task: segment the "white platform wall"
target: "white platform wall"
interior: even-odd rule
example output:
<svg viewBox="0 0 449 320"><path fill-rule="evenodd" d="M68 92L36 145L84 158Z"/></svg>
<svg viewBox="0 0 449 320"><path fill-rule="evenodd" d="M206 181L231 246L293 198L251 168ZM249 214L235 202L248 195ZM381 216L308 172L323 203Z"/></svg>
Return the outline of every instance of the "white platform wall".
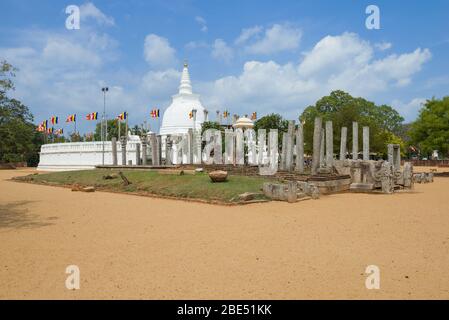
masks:
<svg viewBox="0 0 449 320"><path fill-rule="evenodd" d="M101 142L75 142L73 143L62 143L46 144L41 146L40 159L38 167L38 170L53 171L64 171L75 170L92 169L97 165L102 165L103 143ZM128 161L132 161L132 164L136 164L136 145L141 143L140 142L128 141L126 148L126 159L128 165ZM112 165L112 144L109 140L105 142L104 165ZM119 166L122 160L121 151L121 146L120 142L117 142L117 158Z"/></svg>

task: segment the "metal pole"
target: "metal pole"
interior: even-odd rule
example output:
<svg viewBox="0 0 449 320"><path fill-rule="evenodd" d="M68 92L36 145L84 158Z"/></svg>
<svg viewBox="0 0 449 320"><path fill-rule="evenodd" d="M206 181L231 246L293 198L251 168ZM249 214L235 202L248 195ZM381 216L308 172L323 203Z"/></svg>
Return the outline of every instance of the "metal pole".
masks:
<svg viewBox="0 0 449 320"><path fill-rule="evenodd" d="M102 165L104 165L105 146L105 142L106 138L105 136L106 130L105 116L106 100L106 92L108 91L108 87L103 87L102 90L104 94L104 106L102 120L102 131L101 129L102 137Z"/></svg>
<svg viewBox="0 0 449 320"><path fill-rule="evenodd" d="M104 96L104 106L102 120L102 128L103 126L102 135L102 165L104 165L104 161L105 145L105 138L104 134L105 126L104 128L105 112L105 100L106 94L105 90L103 90Z"/></svg>
<svg viewBox="0 0 449 320"><path fill-rule="evenodd" d="M120 142L121 132L121 121L118 117L117 119L118 123L118 139Z"/></svg>

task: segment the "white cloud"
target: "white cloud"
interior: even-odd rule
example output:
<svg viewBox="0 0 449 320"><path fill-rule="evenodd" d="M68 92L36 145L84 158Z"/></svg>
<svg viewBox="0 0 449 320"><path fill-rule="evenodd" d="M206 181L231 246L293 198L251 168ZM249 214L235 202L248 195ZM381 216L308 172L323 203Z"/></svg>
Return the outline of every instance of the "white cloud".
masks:
<svg viewBox="0 0 449 320"><path fill-rule="evenodd" d="M90 19L90 18L96 21L99 25L113 26L115 23L113 18L106 15L100 10L91 2L89 2L80 6L80 19L83 21Z"/></svg>
<svg viewBox="0 0 449 320"><path fill-rule="evenodd" d="M209 44L203 41L189 41L185 46L186 49L191 50L197 49L200 48L209 48L210 46Z"/></svg>
<svg viewBox="0 0 449 320"><path fill-rule="evenodd" d="M208 30L207 24L206 20L202 17L200 16L196 16L195 19L196 22L200 25L202 33L203 32L207 32Z"/></svg>
<svg viewBox="0 0 449 320"><path fill-rule="evenodd" d="M317 43L310 52L305 53L304 58L300 63L279 64L273 61L264 62L256 61L245 62L241 75L224 77L210 83L202 83L200 89L206 105L217 106L235 106L239 108L248 108L244 112L250 112L256 109L261 113L270 112L279 112L296 117L300 110L333 90L342 89L353 95L374 99L381 93L388 92L393 88L409 84L414 76L431 57L430 50L419 48L410 53L399 54L393 54L381 59L375 59L373 46L368 42L361 39L355 34L344 33L337 36L326 36Z"/></svg>
<svg viewBox="0 0 449 320"><path fill-rule="evenodd" d="M145 59L151 66L160 68L173 66L176 62L175 49L171 47L169 41L165 38L159 36L155 34L150 34L146 36L144 44L144 55Z"/></svg>
<svg viewBox="0 0 449 320"><path fill-rule="evenodd" d="M261 26L253 26L255 27L247 28L242 30L239 36L235 41L234 43L237 45L239 45L243 44L253 37L261 33L263 29Z"/></svg>
<svg viewBox="0 0 449 320"><path fill-rule="evenodd" d="M234 54L232 48L228 46L224 40L220 39L216 39L213 45L212 54L213 58L224 61L228 63L232 60Z"/></svg>
<svg viewBox="0 0 449 320"><path fill-rule="evenodd" d="M154 98L163 99L169 99L170 96L176 93L178 88L181 76L181 72L177 70L173 69L169 69L162 71L150 71L145 74L142 80L141 87L146 93Z"/></svg>
<svg viewBox="0 0 449 320"><path fill-rule="evenodd" d="M416 120L416 116L423 105L426 101L426 99L424 98L414 98L408 102L404 102L398 99L396 99L391 102L391 106L397 110L404 118L406 122L410 122Z"/></svg>
<svg viewBox="0 0 449 320"><path fill-rule="evenodd" d="M94 51L88 49L77 43L72 42L67 39L54 37L56 38L49 38L42 52L42 57L43 59L56 65L67 65L74 66L78 65L93 67L98 67L101 63L101 59L98 54Z"/></svg>
<svg viewBox="0 0 449 320"><path fill-rule="evenodd" d="M270 28L265 30L264 37L251 44L247 45L245 49L248 53L257 54L272 54L278 52L289 50L293 50L298 48L302 35L302 31L288 24L275 24ZM244 37L249 35L246 34L241 40L246 38ZM253 31L253 33L257 31Z"/></svg>
<svg viewBox="0 0 449 320"><path fill-rule="evenodd" d="M392 44L388 42L382 42L374 44L375 48L381 51L384 51L390 49L392 46Z"/></svg>

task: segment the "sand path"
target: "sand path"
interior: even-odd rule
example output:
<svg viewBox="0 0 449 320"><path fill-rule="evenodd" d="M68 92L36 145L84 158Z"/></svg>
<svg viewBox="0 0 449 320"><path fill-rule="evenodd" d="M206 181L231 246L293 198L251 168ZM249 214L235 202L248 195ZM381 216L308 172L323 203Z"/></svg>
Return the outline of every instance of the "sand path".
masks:
<svg viewBox="0 0 449 320"><path fill-rule="evenodd" d="M0 174L0 298L100 299L113 298L182 299L272 299L359 298L376 299L380 298L449 299L449 178L436 178L433 184L416 185L415 192L390 195L338 194L293 204L276 202L235 207L230 207L98 192L87 194L56 187L34 185L7 181L10 177L27 173L27 171L2 170ZM365 286L365 267L376 264L381 270L381 290L367 290ZM81 272L81 290L68 290L65 286L65 268L72 264L78 265Z"/></svg>

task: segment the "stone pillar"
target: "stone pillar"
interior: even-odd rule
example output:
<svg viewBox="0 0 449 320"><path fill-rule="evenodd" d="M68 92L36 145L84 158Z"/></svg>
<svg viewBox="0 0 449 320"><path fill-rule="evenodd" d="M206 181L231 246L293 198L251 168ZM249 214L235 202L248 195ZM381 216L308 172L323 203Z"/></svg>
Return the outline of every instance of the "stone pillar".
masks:
<svg viewBox="0 0 449 320"><path fill-rule="evenodd" d="M234 145L235 137L234 130L232 129L225 129L225 147L224 164L235 164L235 151L234 153L235 148Z"/></svg>
<svg viewBox="0 0 449 320"><path fill-rule="evenodd" d="M369 127L365 126L363 128L363 160L367 161L368 159L369 161Z"/></svg>
<svg viewBox="0 0 449 320"><path fill-rule="evenodd" d="M111 141L112 145L112 164L115 166L117 166L118 163L117 158L117 139L116 137L112 137Z"/></svg>
<svg viewBox="0 0 449 320"><path fill-rule="evenodd" d="M317 117L314 121L314 127L313 144L312 165L311 171L312 175L316 175L319 167L320 153L321 136L322 124L322 119Z"/></svg>
<svg viewBox="0 0 449 320"><path fill-rule="evenodd" d="M287 200L289 203L293 203L296 202L297 198L297 182L295 181L289 181L288 183Z"/></svg>
<svg viewBox="0 0 449 320"><path fill-rule="evenodd" d="M326 126L326 167L331 168L333 167L333 128L332 121L326 121L325 128Z"/></svg>
<svg viewBox="0 0 449 320"><path fill-rule="evenodd" d="M265 164L264 161L267 162L267 159L264 158L265 155L269 156L268 155L268 151L266 147L267 143L266 142L266 129L258 129L257 137L258 141L258 147L257 145L258 153L258 162L259 166L261 166Z"/></svg>
<svg viewBox="0 0 449 320"><path fill-rule="evenodd" d="M138 143L136 143L136 159L135 163L136 165L140 165L140 144Z"/></svg>
<svg viewBox="0 0 449 320"><path fill-rule="evenodd" d="M326 166L325 165L325 129L323 128L321 129L320 142L320 162L319 166L322 167Z"/></svg>
<svg viewBox="0 0 449 320"><path fill-rule="evenodd" d="M295 166L296 171L300 173L304 173L304 142L303 131L303 127L302 123L298 123L298 128L296 134L296 168Z"/></svg>
<svg viewBox="0 0 449 320"><path fill-rule="evenodd" d="M127 140L126 136L122 136L121 139L121 149L122 161L122 165L125 166L126 164L126 148Z"/></svg>
<svg viewBox="0 0 449 320"><path fill-rule="evenodd" d="M222 158L222 138L221 131L219 130L215 130L214 133L214 148L213 146L214 154L213 163L216 164L221 164L223 163ZM236 143L238 143L237 140L238 140L238 136L236 133ZM243 142L243 133L242 131L241 138ZM236 151L236 157L238 156L237 149Z"/></svg>
<svg viewBox="0 0 449 320"><path fill-rule="evenodd" d="M353 132L352 151L352 158L353 160L357 160L358 158L358 124L357 122L353 122Z"/></svg>
<svg viewBox="0 0 449 320"><path fill-rule="evenodd" d="M193 130L194 129L190 128L188 130L188 137L187 160L189 164L193 164L193 158L194 150L193 152L194 146L193 134Z"/></svg>
<svg viewBox="0 0 449 320"><path fill-rule="evenodd" d="M147 165L147 144L146 137L142 138L142 165Z"/></svg>
<svg viewBox="0 0 449 320"><path fill-rule="evenodd" d="M157 140L156 135L155 133L151 133L150 136L151 155L152 161L152 165L154 166L159 165L158 160L157 162L158 156L157 151Z"/></svg>
<svg viewBox="0 0 449 320"><path fill-rule="evenodd" d="M293 154L294 138L294 134L295 122L296 121L292 120L288 122L288 128L287 135L286 148L285 157L286 155L285 162L285 169L290 172L293 170Z"/></svg>
<svg viewBox="0 0 449 320"><path fill-rule="evenodd" d="M250 128L249 128L244 131L244 134L247 146L248 153L247 160L247 164L250 165L257 165L257 148L256 133L254 129Z"/></svg>
<svg viewBox="0 0 449 320"><path fill-rule="evenodd" d="M340 150L340 160L345 160L346 158L346 152L347 140L347 127L342 127L341 130Z"/></svg>
<svg viewBox="0 0 449 320"><path fill-rule="evenodd" d="M276 129L270 129L268 136L268 157L269 157L267 165L259 165L259 174L262 175L275 175L278 170L278 159L279 155L278 144L278 130Z"/></svg>
<svg viewBox="0 0 449 320"><path fill-rule="evenodd" d="M286 132L282 132L282 146L281 153L280 166L280 170L286 170L286 165L287 147L287 134Z"/></svg>
<svg viewBox="0 0 449 320"><path fill-rule="evenodd" d="M396 170L400 170L401 162L401 156L400 149L400 145L396 145L395 148L395 152L396 154L394 160L394 167Z"/></svg>
<svg viewBox="0 0 449 320"><path fill-rule="evenodd" d="M161 145L162 139L161 135L157 135L156 138L156 155L157 165L161 165L161 155L162 147Z"/></svg>
<svg viewBox="0 0 449 320"><path fill-rule="evenodd" d="M394 145L392 144L388 144L387 147L388 160L387 160L392 166L394 163Z"/></svg>
<svg viewBox="0 0 449 320"><path fill-rule="evenodd" d="M172 152L173 140L172 142L171 136L167 136L166 143L166 165L171 165L173 164L172 157L173 157Z"/></svg>

